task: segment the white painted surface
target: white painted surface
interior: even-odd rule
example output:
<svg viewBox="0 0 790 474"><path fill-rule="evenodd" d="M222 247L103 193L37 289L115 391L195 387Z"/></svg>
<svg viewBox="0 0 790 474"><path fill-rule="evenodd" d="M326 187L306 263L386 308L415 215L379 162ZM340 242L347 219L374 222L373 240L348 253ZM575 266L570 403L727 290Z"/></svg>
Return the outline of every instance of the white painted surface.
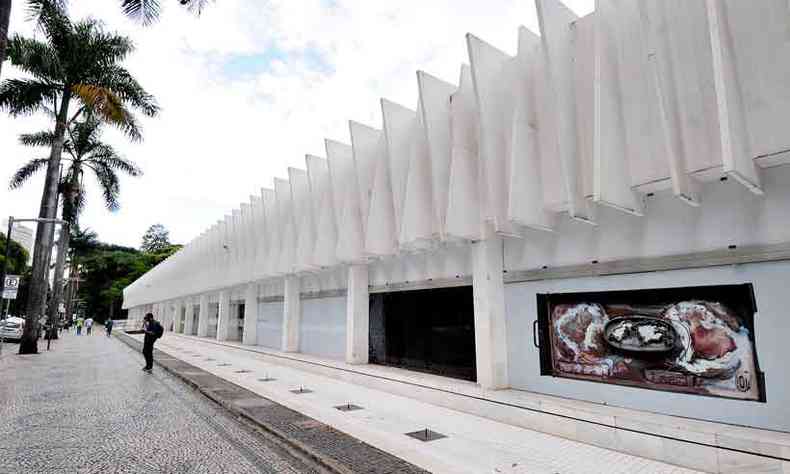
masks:
<svg viewBox="0 0 790 474"><path fill-rule="evenodd" d="M284 307L284 302L260 302L258 305L257 330L257 345L273 349L280 349L282 342L282 334Z"/></svg>
<svg viewBox="0 0 790 474"><path fill-rule="evenodd" d="M348 274L347 297L343 300L343 305L346 312L345 325L346 342L345 347L345 361L354 364L368 364L369 348L369 287L368 265L351 265Z"/></svg>
<svg viewBox="0 0 790 474"><path fill-rule="evenodd" d="M501 238L492 238L472 245L474 318L477 382L485 389L493 389L508 388L508 360L504 285L502 278L502 259L503 243Z"/></svg>
<svg viewBox="0 0 790 474"><path fill-rule="evenodd" d="M231 333L230 334L232 321L230 295L230 291L222 291L219 293L218 314L217 320L216 339L219 341L225 341L230 339Z"/></svg>
<svg viewBox="0 0 790 474"><path fill-rule="evenodd" d="M281 350L285 352L299 352L300 342L301 307L300 294L300 281L298 277L291 275L285 277L284 300Z"/></svg>
<svg viewBox="0 0 790 474"><path fill-rule="evenodd" d="M345 353L346 329L346 299L343 295L338 297L318 298L308 298L301 301L302 312L301 316L299 342L299 352L306 354L338 360L343 360Z"/></svg>
<svg viewBox="0 0 790 474"><path fill-rule="evenodd" d="M244 322L242 334L242 343L249 345L256 345L258 340L257 336L258 326L258 289L256 284L250 284L245 288L244 303Z"/></svg>

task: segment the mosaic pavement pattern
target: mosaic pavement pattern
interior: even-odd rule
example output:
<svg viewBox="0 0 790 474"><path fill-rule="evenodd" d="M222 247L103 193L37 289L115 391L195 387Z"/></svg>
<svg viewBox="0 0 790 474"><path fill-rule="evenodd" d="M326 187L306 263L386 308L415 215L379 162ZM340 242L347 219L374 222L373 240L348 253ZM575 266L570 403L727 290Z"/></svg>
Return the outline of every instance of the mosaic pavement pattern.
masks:
<svg viewBox="0 0 790 474"><path fill-rule="evenodd" d="M8 355L16 346L5 346L0 364L0 473L101 473L308 473L316 471L266 438L229 417L224 410L171 376L155 368L151 375L142 371L143 357L120 342L98 334L90 336L67 335L56 342L52 352L29 356Z"/></svg>

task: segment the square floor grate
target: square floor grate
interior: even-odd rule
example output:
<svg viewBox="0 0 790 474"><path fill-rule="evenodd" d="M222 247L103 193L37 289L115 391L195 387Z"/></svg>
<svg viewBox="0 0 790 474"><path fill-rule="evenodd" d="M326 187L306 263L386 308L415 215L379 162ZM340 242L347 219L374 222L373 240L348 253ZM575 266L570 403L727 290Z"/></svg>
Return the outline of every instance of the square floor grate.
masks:
<svg viewBox="0 0 790 474"><path fill-rule="evenodd" d="M363 407L348 403L341 405L333 407L340 411L346 412L351 411L361 410L364 408Z"/></svg>
<svg viewBox="0 0 790 474"><path fill-rule="evenodd" d="M302 387L298 388L300 389L290 390L290 392L298 395L303 394L312 393L312 390L306 389Z"/></svg>
<svg viewBox="0 0 790 474"><path fill-rule="evenodd" d="M408 433L406 435L424 442L434 441L439 439L446 438L447 436L437 432L430 430L426 428L426 429Z"/></svg>

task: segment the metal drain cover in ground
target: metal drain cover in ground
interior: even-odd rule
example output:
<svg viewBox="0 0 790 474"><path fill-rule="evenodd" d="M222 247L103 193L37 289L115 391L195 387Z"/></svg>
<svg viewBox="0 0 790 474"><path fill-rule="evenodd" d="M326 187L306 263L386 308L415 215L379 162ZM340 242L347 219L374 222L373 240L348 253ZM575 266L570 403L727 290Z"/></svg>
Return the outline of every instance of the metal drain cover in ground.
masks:
<svg viewBox="0 0 790 474"><path fill-rule="evenodd" d="M437 432L427 429L416 431L408 433L406 435L424 442L434 441L439 439L446 438L447 436Z"/></svg>
<svg viewBox="0 0 790 474"><path fill-rule="evenodd" d="M341 405L333 407L340 411L346 412L351 411L361 410L364 408L363 407L348 403Z"/></svg>

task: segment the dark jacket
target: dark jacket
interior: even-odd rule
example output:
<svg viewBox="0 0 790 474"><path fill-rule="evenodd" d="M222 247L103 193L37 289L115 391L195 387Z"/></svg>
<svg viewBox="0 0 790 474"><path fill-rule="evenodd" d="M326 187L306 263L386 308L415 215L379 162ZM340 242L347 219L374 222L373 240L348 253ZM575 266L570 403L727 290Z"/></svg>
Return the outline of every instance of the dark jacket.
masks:
<svg viewBox="0 0 790 474"><path fill-rule="evenodd" d="M144 330L145 334L144 339L144 345L153 345L156 340L160 337L163 329L160 323L156 320L152 320L145 324Z"/></svg>

